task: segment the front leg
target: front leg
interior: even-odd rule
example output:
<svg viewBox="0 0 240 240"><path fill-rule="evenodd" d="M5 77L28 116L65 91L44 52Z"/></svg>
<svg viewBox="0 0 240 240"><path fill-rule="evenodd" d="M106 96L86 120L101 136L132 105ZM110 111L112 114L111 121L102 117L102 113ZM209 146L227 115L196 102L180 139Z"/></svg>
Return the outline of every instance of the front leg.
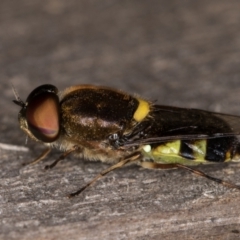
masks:
<svg viewBox="0 0 240 240"><path fill-rule="evenodd" d="M33 165L45 159L50 152L51 152L51 148L47 148L47 149L43 151L41 155L32 161L27 163L23 163L24 166L29 165Z"/></svg>
<svg viewBox="0 0 240 240"><path fill-rule="evenodd" d="M54 162L49 165L47 165L45 166L45 170L50 169L57 165L57 163L65 159L68 155L72 153L72 152L79 151L80 148L76 145L75 145L67 151L61 154L59 158L54 161Z"/></svg>

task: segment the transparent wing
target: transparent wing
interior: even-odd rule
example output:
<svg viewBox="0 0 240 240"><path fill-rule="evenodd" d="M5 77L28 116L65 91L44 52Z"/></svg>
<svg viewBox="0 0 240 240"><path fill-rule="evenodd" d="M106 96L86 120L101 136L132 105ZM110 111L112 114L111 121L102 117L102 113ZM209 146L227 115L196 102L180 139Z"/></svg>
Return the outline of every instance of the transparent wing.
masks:
<svg viewBox="0 0 240 240"><path fill-rule="evenodd" d="M123 145L126 146L133 146L141 144L151 144L176 140L186 140L209 139L230 137L234 137L237 139L240 134L240 116L209 112L204 110L180 108L155 105L152 112L151 117L146 121L140 124L145 125L143 124L150 126L143 131L138 125L139 132L134 131L134 134L129 134L125 141Z"/></svg>

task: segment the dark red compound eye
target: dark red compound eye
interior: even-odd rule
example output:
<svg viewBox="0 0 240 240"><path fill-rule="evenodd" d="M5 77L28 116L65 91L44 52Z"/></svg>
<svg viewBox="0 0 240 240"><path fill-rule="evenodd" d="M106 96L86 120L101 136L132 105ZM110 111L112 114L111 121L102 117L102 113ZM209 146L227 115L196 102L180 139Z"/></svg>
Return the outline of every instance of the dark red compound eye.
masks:
<svg viewBox="0 0 240 240"><path fill-rule="evenodd" d="M34 136L39 140L45 142L52 142L56 140L59 134L60 130L59 117L60 113L59 106L59 99L55 91L48 91L48 86L56 88L51 85L43 85L34 90L29 96L27 100L26 114L26 118L28 125L29 129Z"/></svg>

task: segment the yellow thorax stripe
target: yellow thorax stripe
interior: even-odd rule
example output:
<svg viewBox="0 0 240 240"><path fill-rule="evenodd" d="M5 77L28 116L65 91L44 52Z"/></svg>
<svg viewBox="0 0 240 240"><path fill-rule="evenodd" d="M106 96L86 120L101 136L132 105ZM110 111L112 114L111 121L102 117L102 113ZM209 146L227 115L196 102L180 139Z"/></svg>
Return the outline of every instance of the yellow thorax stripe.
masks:
<svg viewBox="0 0 240 240"><path fill-rule="evenodd" d="M139 103L138 107L135 112L133 117L135 121L140 122L147 116L150 110L150 104L148 102L141 99L137 99Z"/></svg>

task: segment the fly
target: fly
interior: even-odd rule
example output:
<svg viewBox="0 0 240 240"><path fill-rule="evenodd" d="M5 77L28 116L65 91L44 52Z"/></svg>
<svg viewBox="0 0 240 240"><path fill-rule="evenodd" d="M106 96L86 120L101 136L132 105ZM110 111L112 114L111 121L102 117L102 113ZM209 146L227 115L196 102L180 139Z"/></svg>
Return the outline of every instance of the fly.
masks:
<svg viewBox="0 0 240 240"><path fill-rule="evenodd" d="M204 110L180 108L157 105L144 99L132 96L123 92L109 88L90 85L81 85L69 87L60 94L54 85L46 84L38 87L31 92L24 103L15 92L16 98L13 102L21 107L18 117L20 127L30 138L47 146L46 150L36 159L30 163L39 162L47 156L52 148L57 148L63 151L62 155L51 164L46 166L46 170L53 167L71 153L89 160L99 160L113 165L102 172L80 189L70 194L69 197L76 196L106 174L129 163L134 162L145 168L157 169L182 168L231 188L240 189L237 185L210 176L191 167L199 164L224 162L238 160L240 152L240 143L237 136L240 132L240 117L231 115L209 112Z"/></svg>

